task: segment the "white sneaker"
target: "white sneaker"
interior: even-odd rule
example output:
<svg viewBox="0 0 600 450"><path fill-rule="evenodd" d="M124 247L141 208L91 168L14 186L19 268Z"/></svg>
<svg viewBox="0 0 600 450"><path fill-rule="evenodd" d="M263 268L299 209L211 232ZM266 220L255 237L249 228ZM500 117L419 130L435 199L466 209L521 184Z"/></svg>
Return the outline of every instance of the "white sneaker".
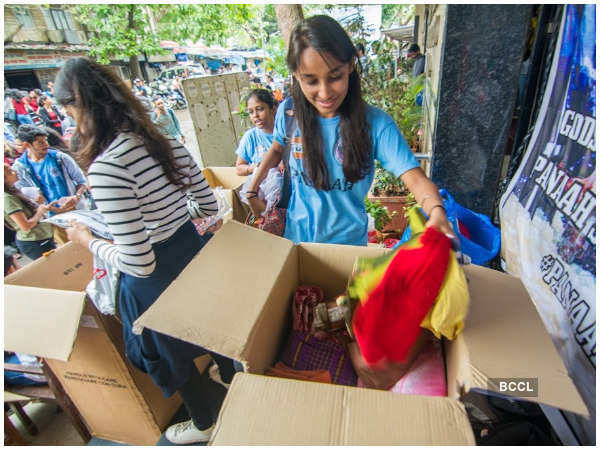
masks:
<svg viewBox="0 0 600 450"><path fill-rule="evenodd" d="M226 383L222 380L220 372L217 364L213 363L209 368L208 370L209 378L225 387L227 390L230 386L230 383Z"/></svg>
<svg viewBox="0 0 600 450"><path fill-rule="evenodd" d="M208 442L210 439L214 428L214 424L204 430L200 430L194 425L191 419L190 420L172 425L165 431L165 436L171 443L180 445L203 442Z"/></svg>

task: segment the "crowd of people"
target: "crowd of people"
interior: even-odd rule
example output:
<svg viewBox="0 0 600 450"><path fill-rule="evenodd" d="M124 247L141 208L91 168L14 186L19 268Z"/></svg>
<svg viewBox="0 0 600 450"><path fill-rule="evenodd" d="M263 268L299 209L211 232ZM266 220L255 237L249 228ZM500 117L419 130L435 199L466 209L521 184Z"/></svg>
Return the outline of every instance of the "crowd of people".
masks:
<svg viewBox="0 0 600 450"><path fill-rule="evenodd" d="M109 241L95 237L85 225L74 221L66 231L66 238L87 248L94 256L119 270L118 307L121 317L127 358L138 368L148 374L167 397L178 391L191 419L168 428L166 438L177 445L208 441L236 366L231 359L146 328L140 335L132 333L132 324L152 304L211 238L218 225L201 236L191 222L218 213L216 198L185 146L179 123L160 98L154 98L150 109L141 101L152 94L137 80L131 88L105 67L85 58L72 58L65 63L47 92L27 95L26 101L20 91L6 94L15 111L14 124L19 126L12 142L16 158L5 160L5 224L17 232L17 248L34 259L55 246L56 235L41 219L46 215L96 206L114 239ZM289 177L289 190L283 190L278 207L285 208L285 237L295 242L306 242L367 245L367 215L363 202L373 178L375 158L404 182L428 215L428 225L453 236L437 187L424 174L391 116L365 103L361 93L359 62L360 54L342 27L329 16L314 16L297 24L290 37L287 65L293 75L287 98L282 96L278 107L274 89L256 88L245 101L254 127L244 135L236 152L238 174L251 176L246 198L255 216L265 213L257 192L270 169L280 166ZM51 132L65 137L63 126L67 117L74 119L76 130L69 140L78 160L50 143ZM199 373L192 359L209 352L216 363L215 370ZM47 120L36 124L31 116L35 103L35 113Z"/></svg>

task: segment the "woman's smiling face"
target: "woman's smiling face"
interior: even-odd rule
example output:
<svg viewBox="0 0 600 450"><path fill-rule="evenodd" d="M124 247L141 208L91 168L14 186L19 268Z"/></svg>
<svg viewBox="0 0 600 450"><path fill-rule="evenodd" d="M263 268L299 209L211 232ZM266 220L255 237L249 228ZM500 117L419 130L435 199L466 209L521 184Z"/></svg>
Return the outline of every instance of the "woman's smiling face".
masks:
<svg viewBox="0 0 600 450"><path fill-rule="evenodd" d="M308 47L301 53L298 69L294 74L306 99L316 108L320 116L327 118L335 117L348 92L349 86L349 77L353 70L353 62L343 63L328 54L324 54L325 58L312 47Z"/></svg>

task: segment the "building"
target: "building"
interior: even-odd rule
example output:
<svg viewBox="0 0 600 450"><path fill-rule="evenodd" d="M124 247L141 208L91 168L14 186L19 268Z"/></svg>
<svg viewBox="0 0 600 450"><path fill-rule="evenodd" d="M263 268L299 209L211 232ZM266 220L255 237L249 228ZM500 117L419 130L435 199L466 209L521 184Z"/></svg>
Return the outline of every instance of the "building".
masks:
<svg viewBox="0 0 600 450"><path fill-rule="evenodd" d="M4 79L5 87L26 89L45 88L47 82L53 80L61 65L69 58L88 55L87 35L82 26L74 20L70 12L59 5L10 5L4 4Z"/></svg>

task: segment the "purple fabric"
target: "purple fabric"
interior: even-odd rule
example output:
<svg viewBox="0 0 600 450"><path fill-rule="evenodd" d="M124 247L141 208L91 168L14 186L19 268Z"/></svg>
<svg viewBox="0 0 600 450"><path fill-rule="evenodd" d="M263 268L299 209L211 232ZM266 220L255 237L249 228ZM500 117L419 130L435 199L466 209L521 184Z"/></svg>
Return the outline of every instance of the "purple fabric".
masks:
<svg viewBox="0 0 600 450"><path fill-rule="evenodd" d="M285 364L294 369L299 370L327 370L330 372L332 383L341 385L356 386L357 382L357 376L349 356L344 345L338 342L332 337L324 339L319 339L309 332L292 330L281 356L280 360Z"/></svg>

